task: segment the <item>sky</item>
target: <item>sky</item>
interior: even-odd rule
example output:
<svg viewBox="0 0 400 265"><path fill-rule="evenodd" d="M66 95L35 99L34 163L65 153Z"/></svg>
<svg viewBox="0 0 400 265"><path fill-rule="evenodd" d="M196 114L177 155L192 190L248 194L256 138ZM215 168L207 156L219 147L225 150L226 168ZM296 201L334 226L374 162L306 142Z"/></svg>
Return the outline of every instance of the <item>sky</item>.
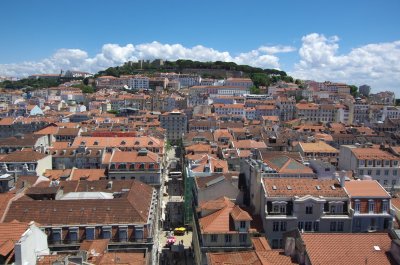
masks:
<svg viewBox="0 0 400 265"><path fill-rule="evenodd" d="M22 77L36 73L58 73L62 70L80 70L94 73L109 67L120 65L130 60L161 58L166 60L187 59L203 61L230 61L265 68L276 68L284 71L296 78L323 81L327 80L358 85L369 84L374 91L391 90L400 96L400 4L400 0L353 0L349 1L307 0L254 1L196 0L141 1L123 0L106 1L102 0L36 0L0 1L0 76L13 76Z"/></svg>

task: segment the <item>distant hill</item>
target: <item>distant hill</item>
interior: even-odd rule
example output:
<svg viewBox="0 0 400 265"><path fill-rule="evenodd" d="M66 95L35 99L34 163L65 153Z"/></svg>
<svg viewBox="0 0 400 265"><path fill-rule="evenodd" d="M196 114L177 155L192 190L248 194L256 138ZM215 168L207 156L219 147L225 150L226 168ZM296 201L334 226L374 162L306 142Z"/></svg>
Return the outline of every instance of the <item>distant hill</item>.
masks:
<svg viewBox="0 0 400 265"><path fill-rule="evenodd" d="M155 60L151 62L142 60L138 62L127 62L120 66L107 68L106 70L98 72L95 77L107 75L118 77L122 75L145 74L150 75L157 72L164 72L189 73L198 74L205 78L210 78L221 79L229 77L248 77L252 79L256 87L263 86L267 86L280 80L287 82L294 82L293 78L289 76L283 71L275 69L265 69L254 67L247 65L239 65L233 62L224 62L220 61L210 62L204 62L188 60L167 61Z"/></svg>

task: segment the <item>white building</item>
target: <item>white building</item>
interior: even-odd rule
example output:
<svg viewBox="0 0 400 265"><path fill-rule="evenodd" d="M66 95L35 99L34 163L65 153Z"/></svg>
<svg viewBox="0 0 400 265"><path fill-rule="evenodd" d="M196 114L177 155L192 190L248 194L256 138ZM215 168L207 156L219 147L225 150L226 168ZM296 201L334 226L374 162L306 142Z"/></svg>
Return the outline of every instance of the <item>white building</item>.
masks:
<svg viewBox="0 0 400 265"><path fill-rule="evenodd" d="M355 178L365 178L365 176L369 176L373 179L378 181L384 188L389 189L393 187L397 187L400 185L399 180L399 158L386 151L377 148L367 147L359 147L352 145L342 145L340 148L338 168L342 170L352 170Z"/></svg>

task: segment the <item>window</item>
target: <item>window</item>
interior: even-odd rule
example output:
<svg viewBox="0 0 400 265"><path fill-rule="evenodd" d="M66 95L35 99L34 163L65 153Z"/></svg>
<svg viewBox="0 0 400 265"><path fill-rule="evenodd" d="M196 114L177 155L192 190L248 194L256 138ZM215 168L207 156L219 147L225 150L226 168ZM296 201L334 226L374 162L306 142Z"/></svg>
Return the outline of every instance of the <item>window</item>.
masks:
<svg viewBox="0 0 400 265"><path fill-rule="evenodd" d="M378 177L381 173L380 170L376 170L376 174Z"/></svg>
<svg viewBox="0 0 400 265"><path fill-rule="evenodd" d="M389 170L384 170L384 175L387 176L389 175Z"/></svg>
<svg viewBox="0 0 400 265"><path fill-rule="evenodd" d="M128 239L128 227L126 226L120 226L118 231L119 239L120 242L126 242Z"/></svg>
<svg viewBox="0 0 400 265"><path fill-rule="evenodd" d="M52 239L53 243L61 243L62 235L62 229L60 228L53 228L52 231Z"/></svg>
<svg viewBox="0 0 400 265"><path fill-rule="evenodd" d="M355 213L360 213L360 201L359 200L355 200L355 204L354 209L355 207Z"/></svg>
<svg viewBox="0 0 400 265"><path fill-rule="evenodd" d="M286 231L287 227L287 222L283 221L282 220L280 227L281 227L281 231Z"/></svg>
<svg viewBox="0 0 400 265"><path fill-rule="evenodd" d="M393 170L393 176L397 176L397 170Z"/></svg>
<svg viewBox="0 0 400 265"><path fill-rule="evenodd" d="M280 213L285 214L286 212L286 205L280 205Z"/></svg>
<svg viewBox="0 0 400 265"><path fill-rule="evenodd" d="M277 222L273 222L273 231L279 231L279 222L275 221Z"/></svg>
<svg viewBox="0 0 400 265"><path fill-rule="evenodd" d="M244 221L240 221L240 228L244 228L242 229L246 228L246 222Z"/></svg>
<svg viewBox="0 0 400 265"><path fill-rule="evenodd" d="M279 240L277 239L273 239L272 242L272 248L275 249L279 248Z"/></svg>
<svg viewBox="0 0 400 265"><path fill-rule="evenodd" d="M124 164L120 164L118 168L124 170L126 169L126 164L122 163Z"/></svg>
<svg viewBox="0 0 400 265"><path fill-rule="evenodd" d="M368 160L368 165L371 166L373 165L373 161L372 160Z"/></svg>
<svg viewBox="0 0 400 265"><path fill-rule="evenodd" d="M387 186L386 185L388 184L388 180L386 178L383 183L383 185Z"/></svg>
<svg viewBox="0 0 400 265"><path fill-rule="evenodd" d="M383 200L382 203L382 213L388 213L389 205L388 201L387 200Z"/></svg>
<svg viewBox="0 0 400 265"><path fill-rule="evenodd" d="M211 242L217 242L218 240L218 235L216 234L211 234Z"/></svg>
<svg viewBox="0 0 400 265"><path fill-rule="evenodd" d="M111 164L110 167L110 169L115 169L115 164Z"/></svg>
<svg viewBox="0 0 400 265"><path fill-rule="evenodd" d="M73 227L69 228L69 236L70 242L78 242L78 227Z"/></svg>
<svg viewBox="0 0 400 265"><path fill-rule="evenodd" d="M226 234L225 237L225 242L227 243L231 243L232 241L232 235L230 234Z"/></svg>
<svg viewBox="0 0 400 265"><path fill-rule="evenodd" d="M337 231L343 231L344 226L344 222L343 221L339 221L337 224Z"/></svg>
<svg viewBox="0 0 400 265"><path fill-rule="evenodd" d="M368 170L367 173L367 175L371 176L372 174L372 170Z"/></svg>
<svg viewBox="0 0 400 265"><path fill-rule="evenodd" d="M103 226L102 231L102 238L105 239L111 239L111 226Z"/></svg>
<svg viewBox="0 0 400 265"><path fill-rule="evenodd" d="M373 200L369 200L368 205L369 213L373 213L375 209L375 204Z"/></svg>
<svg viewBox="0 0 400 265"><path fill-rule="evenodd" d="M242 244L243 243L247 242L247 234L239 234L239 240Z"/></svg>
<svg viewBox="0 0 400 265"><path fill-rule="evenodd" d="M298 223L298 229L301 230L304 228L304 223L305 222L301 221L299 222Z"/></svg>
<svg viewBox="0 0 400 265"><path fill-rule="evenodd" d="M318 232L319 230L319 222L317 221L315 222L314 223L314 231Z"/></svg>
<svg viewBox="0 0 400 265"><path fill-rule="evenodd" d="M396 184L396 179L393 179L392 182L392 186L395 186Z"/></svg>
<svg viewBox="0 0 400 265"><path fill-rule="evenodd" d="M330 222L330 231L336 231L336 222Z"/></svg>
<svg viewBox="0 0 400 265"><path fill-rule="evenodd" d="M306 206L306 214L312 214L313 212L313 206Z"/></svg>
<svg viewBox="0 0 400 265"><path fill-rule="evenodd" d="M86 230L86 240L94 240L95 238L95 228L93 227L87 227Z"/></svg>
<svg viewBox="0 0 400 265"><path fill-rule="evenodd" d="M135 237L136 241L138 239L143 239L143 226L135 226Z"/></svg>
<svg viewBox="0 0 400 265"><path fill-rule="evenodd" d="M337 209L336 210L336 205L330 205L330 213L336 213Z"/></svg>
<svg viewBox="0 0 400 265"><path fill-rule="evenodd" d="M363 175L364 174L364 170L359 170L359 175Z"/></svg>
<svg viewBox="0 0 400 265"><path fill-rule="evenodd" d="M394 160L393 163L394 166L397 166L398 165L398 161L396 160Z"/></svg>
<svg viewBox="0 0 400 265"><path fill-rule="evenodd" d="M279 205L274 205L273 207L273 211L274 213L278 213L279 211Z"/></svg>
<svg viewBox="0 0 400 265"><path fill-rule="evenodd" d="M388 166L390 165L390 160L385 160L385 165Z"/></svg>
<svg viewBox="0 0 400 265"><path fill-rule="evenodd" d="M311 231L312 229L312 222L311 221L307 221L306 223L305 221L305 231Z"/></svg>

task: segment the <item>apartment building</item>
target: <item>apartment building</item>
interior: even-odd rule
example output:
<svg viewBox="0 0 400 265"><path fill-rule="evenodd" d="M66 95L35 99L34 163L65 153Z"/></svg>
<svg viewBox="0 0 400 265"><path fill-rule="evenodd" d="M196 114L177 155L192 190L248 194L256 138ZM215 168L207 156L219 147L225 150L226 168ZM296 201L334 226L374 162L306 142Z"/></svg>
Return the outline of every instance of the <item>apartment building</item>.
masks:
<svg viewBox="0 0 400 265"><path fill-rule="evenodd" d="M384 150L378 148L363 146L347 145L343 145L340 147L339 162L338 167L342 170L352 170L354 177L362 179L366 176L370 176L373 180L377 180L387 191L393 187L395 188L400 185L399 178L399 158Z"/></svg>
<svg viewBox="0 0 400 265"><path fill-rule="evenodd" d="M77 249L83 240L109 239L108 248L129 249L146 248L150 251L157 251L153 248L155 229L155 224L158 220L156 207L157 201L157 191L150 186L136 180L115 181L103 180L96 181L52 181L48 187L31 187L25 193L29 200L16 200L12 202L3 219L7 222L15 220L22 222L29 222L33 220L39 224L40 228L44 230L48 236L48 245L52 251L57 251Z"/></svg>
<svg viewBox="0 0 400 265"><path fill-rule="evenodd" d="M195 260L196 264L206 264L206 252L225 252L249 250L252 248L251 233L250 222L254 219L245 211L225 197L221 197L218 199L204 202L200 204L194 217L193 240Z"/></svg>
<svg viewBox="0 0 400 265"><path fill-rule="evenodd" d="M224 85L227 86L234 86L248 88L252 87L254 84L250 78L228 78L227 80L226 78Z"/></svg>
<svg viewBox="0 0 400 265"><path fill-rule="evenodd" d="M161 160L157 154L149 151L144 148L138 151L126 151L114 150L108 162L108 178L112 180L121 180L136 179L148 184L153 185L161 185Z"/></svg>
<svg viewBox="0 0 400 265"><path fill-rule="evenodd" d="M283 233L290 230L297 229L308 232L320 232L324 233L333 232L352 232L352 220L349 211L349 198L344 188L345 182L343 174L339 180L324 180L297 178L286 178L282 179L262 178L261 210L264 230L272 248L283 248Z"/></svg>
<svg viewBox="0 0 400 265"><path fill-rule="evenodd" d="M353 221L352 232L365 232L386 231L392 228L392 223L393 217L391 214L391 196L376 180L363 180L361 181L347 181L345 184L345 189L350 198L349 208L351 212Z"/></svg>
<svg viewBox="0 0 400 265"><path fill-rule="evenodd" d="M185 113L175 110L174 111L168 112L161 115L160 116L160 123L162 128L166 129L166 138L169 140L175 141L183 138L184 136L187 132L187 117Z"/></svg>
<svg viewBox="0 0 400 265"><path fill-rule="evenodd" d="M324 159L334 164L336 164L339 153L339 151L335 148L323 141L319 141L315 142L299 142L294 148L294 150L298 151L302 155L304 159L308 160L315 159Z"/></svg>

